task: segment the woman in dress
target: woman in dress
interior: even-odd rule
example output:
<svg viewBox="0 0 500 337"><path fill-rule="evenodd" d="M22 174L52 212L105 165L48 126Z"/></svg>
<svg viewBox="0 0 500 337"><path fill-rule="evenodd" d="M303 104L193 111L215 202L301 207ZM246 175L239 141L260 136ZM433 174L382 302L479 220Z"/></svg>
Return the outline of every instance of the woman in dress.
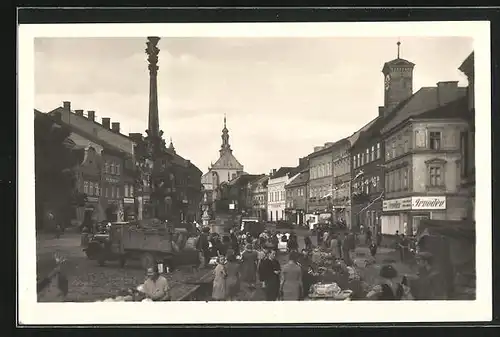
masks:
<svg viewBox="0 0 500 337"><path fill-rule="evenodd" d="M247 244L243 253L242 254L242 263L241 267L242 281L247 283L251 287L255 287L257 269L258 253L253 249L251 244Z"/></svg>
<svg viewBox="0 0 500 337"><path fill-rule="evenodd" d="M289 261L283 268L281 276L281 283L280 288L282 295L282 299L286 301L297 301L301 299L303 294L303 290L302 273L301 267L297 263L299 255L297 252L293 251L289 254Z"/></svg>
<svg viewBox="0 0 500 337"><path fill-rule="evenodd" d="M240 290L240 266L236 258L236 255L234 251L230 249L227 253L227 262L225 266L227 275L226 280L226 294L227 298L231 301L235 300Z"/></svg>
<svg viewBox="0 0 500 337"><path fill-rule="evenodd" d="M225 300L226 296L226 284L227 272L225 266L226 260L225 262L225 257L221 256L217 260L217 265L214 271L214 279L213 284L212 299L218 301Z"/></svg>

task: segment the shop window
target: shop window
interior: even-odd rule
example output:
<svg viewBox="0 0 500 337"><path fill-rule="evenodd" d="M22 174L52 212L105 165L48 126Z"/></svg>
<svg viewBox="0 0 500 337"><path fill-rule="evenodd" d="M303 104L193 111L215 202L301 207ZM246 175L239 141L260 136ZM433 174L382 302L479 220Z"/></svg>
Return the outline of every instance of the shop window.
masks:
<svg viewBox="0 0 500 337"><path fill-rule="evenodd" d="M440 150L441 146L441 132L430 132L429 134L429 138L430 148L433 150Z"/></svg>
<svg viewBox="0 0 500 337"><path fill-rule="evenodd" d="M407 233L414 236L414 234L415 236L420 225L421 221L429 219L429 216L413 216L412 219L411 233Z"/></svg>
<svg viewBox="0 0 500 337"><path fill-rule="evenodd" d="M83 186L83 193L88 194L89 192L89 183L88 181L84 181Z"/></svg>

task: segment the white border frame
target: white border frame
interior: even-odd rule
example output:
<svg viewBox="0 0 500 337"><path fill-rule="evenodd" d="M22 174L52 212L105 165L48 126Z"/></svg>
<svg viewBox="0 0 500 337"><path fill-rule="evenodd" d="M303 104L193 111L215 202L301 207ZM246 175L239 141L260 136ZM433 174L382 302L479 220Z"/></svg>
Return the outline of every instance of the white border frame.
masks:
<svg viewBox="0 0 500 337"><path fill-rule="evenodd" d="M21 204L23 212L18 212L18 253L18 324L151 324L286 323L414 322L459 321L487 321L492 319L491 222L491 137L490 28L488 21L463 22L328 23L264 23L156 24L68 24L20 25L18 29L18 81L18 152L18 208ZM477 175L476 179L477 217L477 253L477 299L473 301L393 302L389 303L373 302L333 302L329 301L289 302L236 302L104 303L36 303L36 263L35 212L26 210L35 210L33 137L34 81L34 37L146 37L152 35L166 37L285 37L289 36L300 37L365 37L432 36L465 36L474 38L475 68L476 140Z"/></svg>

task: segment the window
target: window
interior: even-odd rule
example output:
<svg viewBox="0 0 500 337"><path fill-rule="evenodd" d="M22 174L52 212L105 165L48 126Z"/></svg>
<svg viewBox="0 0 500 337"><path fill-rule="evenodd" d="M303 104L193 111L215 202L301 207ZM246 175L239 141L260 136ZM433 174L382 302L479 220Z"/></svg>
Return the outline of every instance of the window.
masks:
<svg viewBox="0 0 500 337"><path fill-rule="evenodd" d="M400 170L397 170L393 173L395 173L395 190L398 191L401 189L401 175Z"/></svg>
<svg viewBox="0 0 500 337"><path fill-rule="evenodd" d="M357 157L355 156L352 157L353 163L353 168L356 168L357 166L357 162L356 161Z"/></svg>
<svg viewBox="0 0 500 337"><path fill-rule="evenodd" d="M407 138L404 142L404 153L410 152L409 151L409 141Z"/></svg>
<svg viewBox="0 0 500 337"><path fill-rule="evenodd" d="M368 147L366 150L365 156L366 154L366 161L364 162L368 163L370 160L370 150Z"/></svg>
<svg viewBox="0 0 500 337"><path fill-rule="evenodd" d="M115 186L112 185L111 188L111 198L115 198Z"/></svg>
<svg viewBox="0 0 500 337"><path fill-rule="evenodd" d="M460 167L461 177L466 177L467 175L467 168L469 160L468 155L469 151L468 150L468 133L466 132L461 132L460 135L460 140L461 160Z"/></svg>
<svg viewBox="0 0 500 337"><path fill-rule="evenodd" d="M107 162L105 162L104 167L104 173L106 173L106 175L109 171L109 163Z"/></svg>
<svg viewBox="0 0 500 337"><path fill-rule="evenodd" d="M381 188L380 183L380 176L376 176L376 191L380 191Z"/></svg>
<svg viewBox="0 0 500 337"><path fill-rule="evenodd" d="M270 202L272 202L272 193L270 192L268 197Z"/></svg>
<svg viewBox="0 0 500 337"><path fill-rule="evenodd" d="M134 197L134 187L135 186L131 185L129 187L129 195L130 197Z"/></svg>
<svg viewBox="0 0 500 337"><path fill-rule="evenodd" d="M392 149L391 153L391 157L394 158L396 157L396 143L394 140L391 145Z"/></svg>
<svg viewBox="0 0 500 337"><path fill-rule="evenodd" d="M358 154L359 157L360 155L361 161L361 166L365 165L364 164L364 155Z"/></svg>
<svg viewBox="0 0 500 337"><path fill-rule="evenodd" d="M377 151L376 158L379 159L380 159L381 155L381 147L380 143L377 143L376 148L377 146Z"/></svg>
<svg viewBox="0 0 500 337"><path fill-rule="evenodd" d="M115 167L114 163L111 163L110 166L110 172L111 174L115 174Z"/></svg>
<svg viewBox="0 0 500 337"><path fill-rule="evenodd" d="M124 187L124 197L128 197L129 195L129 185L125 184Z"/></svg>
<svg viewBox="0 0 500 337"><path fill-rule="evenodd" d="M120 175L120 164L116 164L115 169L115 171L116 175Z"/></svg>
<svg viewBox="0 0 500 337"><path fill-rule="evenodd" d="M89 195L94 195L94 184L93 182L89 182Z"/></svg>
<svg viewBox="0 0 500 337"><path fill-rule="evenodd" d="M389 176L387 173L385 176L385 190L386 192L390 192L389 187Z"/></svg>
<svg viewBox="0 0 500 337"><path fill-rule="evenodd" d="M376 160L375 155L376 154L375 151L375 146L372 146L371 151L371 161L372 161Z"/></svg>
<svg viewBox="0 0 500 337"><path fill-rule="evenodd" d="M100 196L100 192L99 183L95 183L94 185L95 193L96 196Z"/></svg>
<svg viewBox="0 0 500 337"><path fill-rule="evenodd" d="M363 165L361 157L361 156L358 152L357 157L357 159L358 167Z"/></svg>
<svg viewBox="0 0 500 337"><path fill-rule="evenodd" d="M120 192L120 186L116 186L116 197L117 199L120 198L121 193Z"/></svg>
<svg viewBox="0 0 500 337"><path fill-rule="evenodd" d="M109 196L109 186L105 186L104 188L105 192L105 197L108 198Z"/></svg>
<svg viewBox="0 0 500 337"><path fill-rule="evenodd" d="M430 139L430 148L434 150L439 150L441 147L441 132L430 132L429 141Z"/></svg>
<svg viewBox="0 0 500 337"><path fill-rule="evenodd" d="M430 186L442 186L441 171L441 167L437 166L431 166L429 170L430 170L429 175L430 173Z"/></svg>
<svg viewBox="0 0 500 337"><path fill-rule="evenodd" d="M403 190L407 190L408 188L408 168L404 168L403 171Z"/></svg>
<svg viewBox="0 0 500 337"><path fill-rule="evenodd" d="M89 190L89 183L86 181L84 181L83 186L83 193L87 194L89 193L88 188Z"/></svg>
<svg viewBox="0 0 500 337"><path fill-rule="evenodd" d="M393 172L389 172L388 177L389 178L388 181L389 181L388 186L388 191L391 192L392 192L394 187L392 186L394 186L393 179Z"/></svg>

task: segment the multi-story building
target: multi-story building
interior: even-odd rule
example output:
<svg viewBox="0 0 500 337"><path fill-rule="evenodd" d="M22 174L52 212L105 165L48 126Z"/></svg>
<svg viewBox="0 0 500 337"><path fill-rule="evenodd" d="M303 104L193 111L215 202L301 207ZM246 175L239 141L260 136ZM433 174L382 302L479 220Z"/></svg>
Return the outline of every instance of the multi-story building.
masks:
<svg viewBox="0 0 500 337"><path fill-rule="evenodd" d="M350 183L351 178L350 157L350 149L351 145L350 138L345 138L338 141L332 146L333 156L333 170L331 199L333 215L333 222L339 221L344 222L350 229L351 214L350 191L351 190Z"/></svg>
<svg viewBox="0 0 500 337"><path fill-rule="evenodd" d="M458 87L458 82L439 82L436 87L423 88L413 95L391 120L381 129L385 150L385 196L381 226L382 233L392 234L396 231L410 235L415 234L421 219L460 220L466 216L467 195L460 192L460 166L461 158L460 135L468 130L467 118L468 114L466 89Z"/></svg>
<svg viewBox="0 0 500 337"><path fill-rule="evenodd" d="M475 106L474 99L475 95L474 88L474 52L472 52L464 61L459 68L467 77L468 81L467 92L467 98L469 115L468 122L469 127L467 131L462 132L460 140L461 156L460 166L462 183L461 186L466 191L469 196L469 207L466 218L475 222L475 140Z"/></svg>
<svg viewBox="0 0 500 337"><path fill-rule="evenodd" d="M332 205L333 179L333 162L334 150L333 152L334 143L325 143L325 146L316 146L313 153L309 154L309 174L308 189L309 197L307 205L307 217L315 216L319 216L319 222L332 221Z"/></svg>
<svg viewBox="0 0 500 337"><path fill-rule="evenodd" d="M242 174L227 182L221 184L222 189L223 187L222 196L227 199L229 205L234 205L234 210L238 215L247 216L251 216L253 209L253 196L252 183L266 176L262 174L258 175Z"/></svg>
<svg viewBox="0 0 500 337"><path fill-rule="evenodd" d="M297 169L293 167L281 167L279 170L273 169L270 174L267 187L268 191L268 200L267 204L268 220L272 222L286 219L285 211L286 207L286 193L285 186L295 177Z"/></svg>
<svg viewBox="0 0 500 337"><path fill-rule="evenodd" d="M268 195L268 191L267 187L269 179L269 175L263 175L262 177L253 181L251 185L252 207L252 216L258 218L262 221L267 221L267 209Z"/></svg>
<svg viewBox="0 0 500 337"><path fill-rule="evenodd" d="M305 168L297 175L287 184L285 185L286 195L286 206L285 211L287 220L296 224L303 225L306 221L307 203L308 197L307 188L309 177L309 169Z"/></svg>

